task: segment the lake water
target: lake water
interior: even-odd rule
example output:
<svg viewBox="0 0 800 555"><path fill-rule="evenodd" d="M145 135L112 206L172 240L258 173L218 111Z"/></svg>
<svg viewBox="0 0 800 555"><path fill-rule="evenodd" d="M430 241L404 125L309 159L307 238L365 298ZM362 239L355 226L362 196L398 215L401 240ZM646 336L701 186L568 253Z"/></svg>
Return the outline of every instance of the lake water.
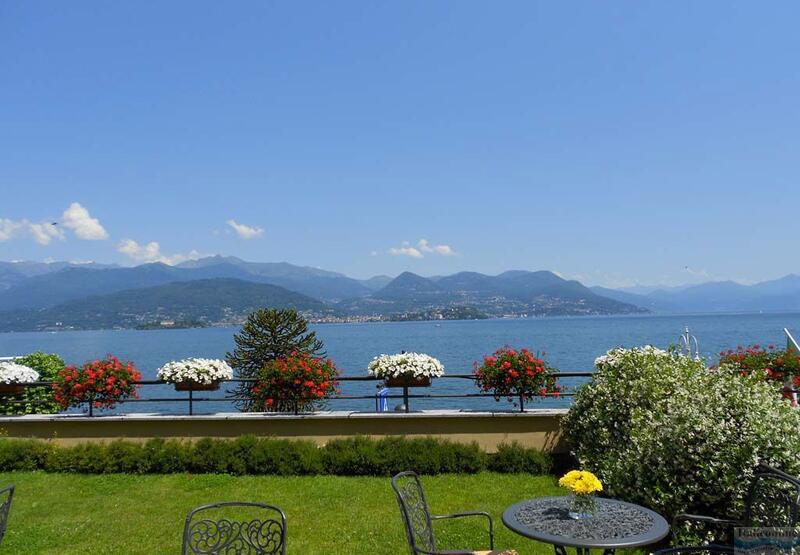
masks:
<svg viewBox="0 0 800 555"><path fill-rule="evenodd" d="M346 376L365 375L368 362L376 355L404 350L425 352L440 359L449 374L470 373L474 362L505 344L545 352L548 362L562 371L591 371L594 359L612 347L651 344L662 347L675 343L686 325L698 337L701 353L711 359L721 350L754 343L785 345L784 327L800 332L800 314L756 314L547 318L536 319L348 324L329 324L313 326L329 353ZM154 379L158 367L168 361L194 356L221 358L234 347L233 338L236 328L209 328L201 329L140 331L130 330L81 331L50 333L0 333L0 356L20 355L36 350L58 353L69 363L77 364L112 353L123 359L134 361L145 379ZM411 409L452 408L481 409L511 408L510 403L488 399L412 399ZM433 387L418 391L422 393L476 393L475 385L469 380L447 379L435 381ZM141 403L124 404L118 411L186 413L187 403ZM141 398L184 398L187 394L174 392L172 385L142 387ZM328 408L347 410L374 410L374 400L331 400ZM376 386L374 382L343 382L343 394L374 395ZM196 403L195 412L231 411L231 404L223 402ZM570 400L563 398L534 402L537 407L565 406ZM222 391L199 396L222 396Z"/></svg>

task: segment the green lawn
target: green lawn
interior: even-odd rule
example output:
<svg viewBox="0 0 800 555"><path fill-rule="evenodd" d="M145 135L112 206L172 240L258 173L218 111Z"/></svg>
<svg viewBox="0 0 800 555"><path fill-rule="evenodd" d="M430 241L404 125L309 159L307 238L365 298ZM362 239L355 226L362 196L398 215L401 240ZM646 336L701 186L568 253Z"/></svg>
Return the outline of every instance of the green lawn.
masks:
<svg viewBox="0 0 800 555"><path fill-rule="evenodd" d="M107 554L146 555L179 554L183 522L187 512L197 505L226 500L262 501L282 507L288 516L288 555L401 555L407 552L399 511L388 478L306 477L236 477L224 475L89 475L26 473L0 473L0 484L14 483L17 487L6 537L0 549L0 554ZM422 478L432 511L440 514L466 510L486 510L495 518L497 547L514 547L523 555L552 553L552 547L526 540L509 532L502 524L500 517L505 507L524 498L561 493L552 476L539 476L484 473L476 475L451 475ZM479 520L470 527L455 523L438 523L438 538L443 547L487 548Z"/></svg>

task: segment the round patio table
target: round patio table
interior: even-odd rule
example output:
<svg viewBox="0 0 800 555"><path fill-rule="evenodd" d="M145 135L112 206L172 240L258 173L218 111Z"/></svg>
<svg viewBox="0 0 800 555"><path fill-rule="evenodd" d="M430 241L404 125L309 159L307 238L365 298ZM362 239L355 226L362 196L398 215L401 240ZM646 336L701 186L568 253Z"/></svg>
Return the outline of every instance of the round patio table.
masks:
<svg viewBox="0 0 800 555"><path fill-rule="evenodd" d="M597 498L597 513L588 519L576 520L568 517L568 497L543 497L523 501L507 508L502 517L504 525L521 536L553 545L557 555L566 555L566 547L574 547L579 555L588 555L591 549L602 549L606 554L614 553L615 549L635 548L655 543L666 537L669 532L669 525L661 515L639 505L611 499Z"/></svg>

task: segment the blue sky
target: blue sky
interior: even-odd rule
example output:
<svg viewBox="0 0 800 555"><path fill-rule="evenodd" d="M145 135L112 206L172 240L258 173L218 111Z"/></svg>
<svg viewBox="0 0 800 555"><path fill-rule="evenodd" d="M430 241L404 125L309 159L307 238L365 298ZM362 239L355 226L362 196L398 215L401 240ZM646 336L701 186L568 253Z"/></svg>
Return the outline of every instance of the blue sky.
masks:
<svg viewBox="0 0 800 555"><path fill-rule="evenodd" d="M436 2L27 2L6 0L0 8L0 259L94 260L127 264L219 253L260 261L287 261L341 271L358 277L411 270L427 276L469 269L493 274L508 269L551 269L591 284L678 283L723 279L756 281L798 271L800 146L800 4L793 2Z"/></svg>

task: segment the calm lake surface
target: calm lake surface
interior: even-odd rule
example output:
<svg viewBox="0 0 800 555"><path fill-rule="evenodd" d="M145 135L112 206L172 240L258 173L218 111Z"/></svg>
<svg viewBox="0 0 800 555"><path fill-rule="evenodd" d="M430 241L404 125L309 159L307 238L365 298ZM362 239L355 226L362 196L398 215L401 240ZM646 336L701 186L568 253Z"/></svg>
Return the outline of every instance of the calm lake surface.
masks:
<svg viewBox="0 0 800 555"><path fill-rule="evenodd" d="M800 314L754 314L554 318L502 320L349 324L329 324L313 326L329 353L346 376L365 376L367 363L376 355L404 350L425 352L441 359L448 374L470 373L474 361L506 344L546 353L548 362L563 371L592 371L594 359L612 347L652 344L663 348L676 342L686 325L697 336L702 354L712 360L720 350L753 343L785 345L784 326L800 336ZM50 333L0 333L0 356L20 355L37 350L58 353L69 363L77 364L112 353L123 359L134 361L145 379L155 379L157 368L166 362L193 356L221 358L234 347L233 336L238 328L210 328L204 329L139 331L131 330L82 331ZM476 409L501 409L512 408L506 401L496 402L492 399L412 399L411 409L453 408ZM121 406L116 412L187 412L187 402L159 403L139 402ZM456 379L435 380L433 387L414 391L421 393L476 393L472 381ZM187 394L174 392L172 385L142 387L141 398L185 398ZM329 409L374 410L374 400L331 400ZM343 382L343 394L375 395L375 383ZM228 401L196 403L195 413L232 410ZM569 399L536 401L535 406L550 407L568 405ZM220 392L197 394L205 397L225 395Z"/></svg>

